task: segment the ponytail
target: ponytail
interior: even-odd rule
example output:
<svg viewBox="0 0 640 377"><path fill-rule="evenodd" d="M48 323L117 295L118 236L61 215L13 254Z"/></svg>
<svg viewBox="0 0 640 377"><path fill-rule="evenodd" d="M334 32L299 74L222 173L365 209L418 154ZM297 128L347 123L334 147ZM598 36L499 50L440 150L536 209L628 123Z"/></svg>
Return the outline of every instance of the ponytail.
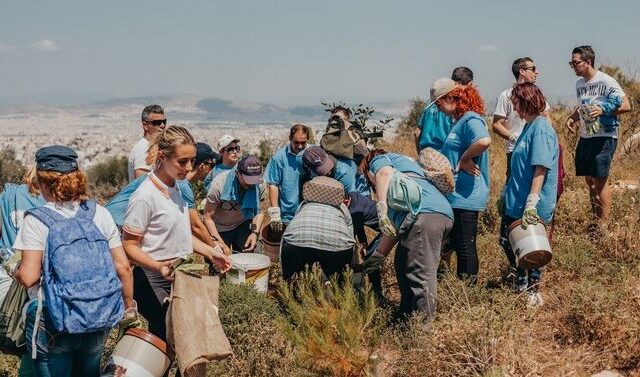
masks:
<svg viewBox="0 0 640 377"><path fill-rule="evenodd" d="M165 157L171 156L175 151L176 147L190 144L195 146L195 141L193 137L186 128L180 126L172 125L157 133L151 141L147 153L146 161L148 165L154 165L157 163L160 152L162 152Z"/></svg>

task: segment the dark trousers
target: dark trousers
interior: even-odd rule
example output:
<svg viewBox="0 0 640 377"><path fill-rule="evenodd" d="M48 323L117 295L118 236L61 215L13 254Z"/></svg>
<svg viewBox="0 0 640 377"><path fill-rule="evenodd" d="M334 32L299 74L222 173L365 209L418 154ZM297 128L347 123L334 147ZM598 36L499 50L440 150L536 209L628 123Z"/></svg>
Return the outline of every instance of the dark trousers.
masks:
<svg viewBox="0 0 640 377"><path fill-rule="evenodd" d="M342 273L349 265L351 261L353 253L353 246L345 250L336 252L295 246L290 244L283 240L281 248L281 263L284 281L291 281L293 275L304 271L306 266L310 267L313 263L318 262L320 265L324 274L328 278L335 274L339 274L339 279Z"/></svg>
<svg viewBox="0 0 640 377"><path fill-rule="evenodd" d="M517 267L516 259L517 257L514 252L509 241L509 226L513 221L518 220L507 216L503 216L500 227L500 243L508 259L510 265L512 269L515 269L516 273L517 284L521 286L527 285L528 288L533 289L537 288L541 278L542 270L538 268L527 270Z"/></svg>
<svg viewBox="0 0 640 377"><path fill-rule="evenodd" d="M444 215L436 213L421 213L416 216L415 222L408 231L399 236L399 238L394 261L397 279L401 295L399 311L400 316L406 316L416 311L424 314L430 319L435 315L437 291L437 272L443 240L452 228L452 220Z"/></svg>
<svg viewBox="0 0 640 377"><path fill-rule="evenodd" d="M458 278L469 278L474 283L477 279L479 265L476 242L478 217L478 211L473 211L453 208L454 220L451 236L451 240L452 246L456 253L457 257L457 274Z"/></svg>
<svg viewBox="0 0 640 377"><path fill-rule="evenodd" d="M146 272L140 267L133 268L134 288L134 297L138 306L138 312L147 319L149 326L149 332L166 341L166 315L168 307L168 302L163 303L164 298L169 296L171 288L171 283L164 280L161 275L150 272Z"/></svg>
<svg viewBox="0 0 640 377"><path fill-rule="evenodd" d="M241 252L244 250L247 239L251 233L251 226L252 220L247 220L235 228L229 231L219 233L222 238L223 242L228 246L235 252Z"/></svg>
<svg viewBox="0 0 640 377"><path fill-rule="evenodd" d="M508 181L511 174L511 165L510 165L512 153L507 153L506 156L507 165L506 172L506 181Z"/></svg>

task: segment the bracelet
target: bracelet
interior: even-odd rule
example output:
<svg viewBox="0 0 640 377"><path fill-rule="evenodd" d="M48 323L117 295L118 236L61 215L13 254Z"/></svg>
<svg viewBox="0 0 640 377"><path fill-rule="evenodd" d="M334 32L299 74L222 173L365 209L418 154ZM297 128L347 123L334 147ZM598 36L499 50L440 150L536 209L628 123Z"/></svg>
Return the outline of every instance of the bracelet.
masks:
<svg viewBox="0 0 640 377"><path fill-rule="evenodd" d="M250 234L254 234L259 237L259 232L258 232L254 230L250 232L252 233Z"/></svg>

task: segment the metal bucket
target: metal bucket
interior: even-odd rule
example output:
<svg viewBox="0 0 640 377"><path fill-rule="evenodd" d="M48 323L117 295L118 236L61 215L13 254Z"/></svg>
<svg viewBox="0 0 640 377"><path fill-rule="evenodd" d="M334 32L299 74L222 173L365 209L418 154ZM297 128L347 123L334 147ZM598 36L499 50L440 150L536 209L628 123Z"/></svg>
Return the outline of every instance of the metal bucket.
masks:
<svg viewBox="0 0 640 377"><path fill-rule="evenodd" d="M540 222L534 225L529 225L526 229L521 226L521 220L516 220L509 225L509 241L512 249L516 257L518 268L530 269L543 267L551 261L552 257L552 253L545 225Z"/></svg>

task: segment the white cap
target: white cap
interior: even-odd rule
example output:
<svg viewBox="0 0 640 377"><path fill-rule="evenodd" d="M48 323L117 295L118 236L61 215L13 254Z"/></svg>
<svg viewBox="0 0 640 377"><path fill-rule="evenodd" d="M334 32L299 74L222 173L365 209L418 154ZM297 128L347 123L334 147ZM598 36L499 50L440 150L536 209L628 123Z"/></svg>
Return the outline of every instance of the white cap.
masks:
<svg viewBox="0 0 640 377"><path fill-rule="evenodd" d="M228 135L223 135L219 140L217 145L218 149L219 152L230 144L234 142L239 142L239 139L227 134Z"/></svg>

